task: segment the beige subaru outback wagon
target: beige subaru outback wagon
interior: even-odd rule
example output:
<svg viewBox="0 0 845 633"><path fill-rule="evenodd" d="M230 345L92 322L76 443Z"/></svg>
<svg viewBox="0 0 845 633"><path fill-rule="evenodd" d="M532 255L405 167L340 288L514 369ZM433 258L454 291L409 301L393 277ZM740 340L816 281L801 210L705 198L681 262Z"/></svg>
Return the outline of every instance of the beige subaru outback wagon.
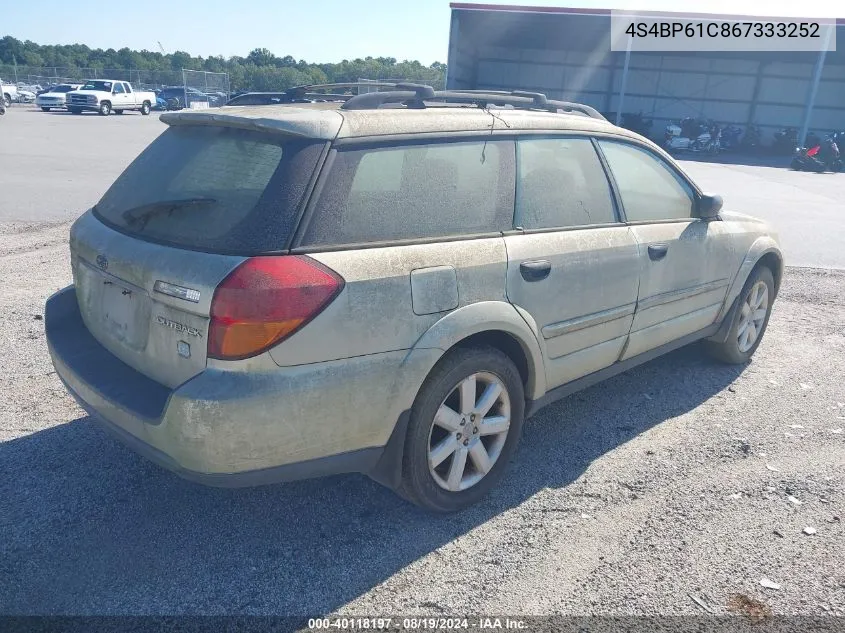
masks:
<svg viewBox="0 0 845 633"><path fill-rule="evenodd" d="M608 122L590 107L523 92L438 91L409 83L358 96L325 95L312 87L290 91L291 103L163 114L167 129L132 162L99 202L73 224L70 239L74 283L46 301L47 342L57 373L82 406L110 432L140 453L187 478L212 485L243 486L347 472L364 472L422 507L444 513L474 504L502 478L519 441L524 418L554 400L699 339L723 362L746 363L761 342L781 279L783 260L773 229L757 219L724 209L720 197L705 194L656 144Z"/></svg>

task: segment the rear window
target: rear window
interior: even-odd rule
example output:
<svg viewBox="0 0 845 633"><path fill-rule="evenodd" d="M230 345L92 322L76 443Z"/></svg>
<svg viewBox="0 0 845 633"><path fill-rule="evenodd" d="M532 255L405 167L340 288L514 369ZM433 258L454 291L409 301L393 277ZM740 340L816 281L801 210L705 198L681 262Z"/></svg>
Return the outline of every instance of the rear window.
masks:
<svg viewBox="0 0 845 633"><path fill-rule="evenodd" d="M397 146L339 150L302 240L305 246L338 245L478 234L503 231L511 228L513 212L512 200L513 144L509 141L479 141L470 142L418 143Z"/></svg>
<svg viewBox="0 0 845 633"><path fill-rule="evenodd" d="M251 254L284 249L294 227L303 198L323 146L322 142L296 140L244 130L210 126L172 126L156 139L120 176L95 207L95 214L108 224L126 233L152 241L214 252Z"/></svg>

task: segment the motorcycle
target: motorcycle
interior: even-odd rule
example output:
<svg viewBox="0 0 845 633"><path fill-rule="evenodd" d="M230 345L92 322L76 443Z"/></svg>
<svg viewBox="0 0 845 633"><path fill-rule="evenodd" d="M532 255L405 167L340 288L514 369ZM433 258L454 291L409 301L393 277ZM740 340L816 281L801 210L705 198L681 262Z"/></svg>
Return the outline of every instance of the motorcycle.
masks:
<svg viewBox="0 0 845 633"><path fill-rule="evenodd" d="M732 125L721 130L720 147L722 151L728 151L736 149L740 146L740 141L742 134L742 129L736 126Z"/></svg>
<svg viewBox="0 0 845 633"><path fill-rule="evenodd" d="M794 150L798 143L798 131L794 128L786 128L774 134L774 141L771 147L772 152L780 155L787 154Z"/></svg>
<svg viewBox="0 0 845 633"><path fill-rule="evenodd" d="M671 124L664 129L664 146L667 151L680 151L716 153L720 150L720 129L711 122L688 117L675 124Z"/></svg>
<svg viewBox="0 0 845 633"><path fill-rule="evenodd" d="M739 146L745 151L751 152L755 152L759 149L760 143L760 132L756 125L752 124L748 126Z"/></svg>
<svg viewBox="0 0 845 633"><path fill-rule="evenodd" d="M653 121L644 117L642 113L622 113L621 126L645 137L648 137L653 125Z"/></svg>
<svg viewBox="0 0 845 633"><path fill-rule="evenodd" d="M841 133L833 133L823 140L818 145L812 146L795 148L792 161L790 165L791 169L798 171L810 171L818 173L823 173L827 171L838 172L843 171L843 163L837 139L841 137Z"/></svg>

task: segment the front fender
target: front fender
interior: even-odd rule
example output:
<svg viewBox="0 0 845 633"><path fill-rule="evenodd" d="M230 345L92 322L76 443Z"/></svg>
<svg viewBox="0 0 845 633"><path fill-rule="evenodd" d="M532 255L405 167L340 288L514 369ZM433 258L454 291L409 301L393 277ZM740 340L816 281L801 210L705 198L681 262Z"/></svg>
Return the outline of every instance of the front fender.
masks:
<svg viewBox="0 0 845 633"><path fill-rule="evenodd" d="M482 301L452 311L429 328L415 344L412 351L438 349L444 353L469 336L490 331L502 331L513 337L520 345L528 362L529 373L526 389L526 398L535 399L543 395L546 390L545 370L542 353L536 334L513 305L502 301Z"/></svg>
<svg viewBox="0 0 845 633"><path fill-rule="evenodd" d="M747 252L730 287L724 304L719 316L719 320L723 320L741 291L751 272L761 258L770 253L774 253L780 262L781 271L773 271L778 279L783 269L783 254L777 241L773 236L766 235L759 237L752 243Z"/></svg>

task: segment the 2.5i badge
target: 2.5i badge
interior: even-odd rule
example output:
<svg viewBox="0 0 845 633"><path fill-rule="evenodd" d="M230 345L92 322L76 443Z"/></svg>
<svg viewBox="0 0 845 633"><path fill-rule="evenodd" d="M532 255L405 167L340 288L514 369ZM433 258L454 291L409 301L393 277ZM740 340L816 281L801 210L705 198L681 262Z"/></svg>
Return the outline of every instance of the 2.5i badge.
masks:
<svg viewBox="0 0 845 633"><path fill-rule="evenodd" d="M183 324L169 319L160 315L156 315L156 322L164 326L179 332L183 332L191 336L202 337L201 333L197 328L189 326Z"/></svg>

